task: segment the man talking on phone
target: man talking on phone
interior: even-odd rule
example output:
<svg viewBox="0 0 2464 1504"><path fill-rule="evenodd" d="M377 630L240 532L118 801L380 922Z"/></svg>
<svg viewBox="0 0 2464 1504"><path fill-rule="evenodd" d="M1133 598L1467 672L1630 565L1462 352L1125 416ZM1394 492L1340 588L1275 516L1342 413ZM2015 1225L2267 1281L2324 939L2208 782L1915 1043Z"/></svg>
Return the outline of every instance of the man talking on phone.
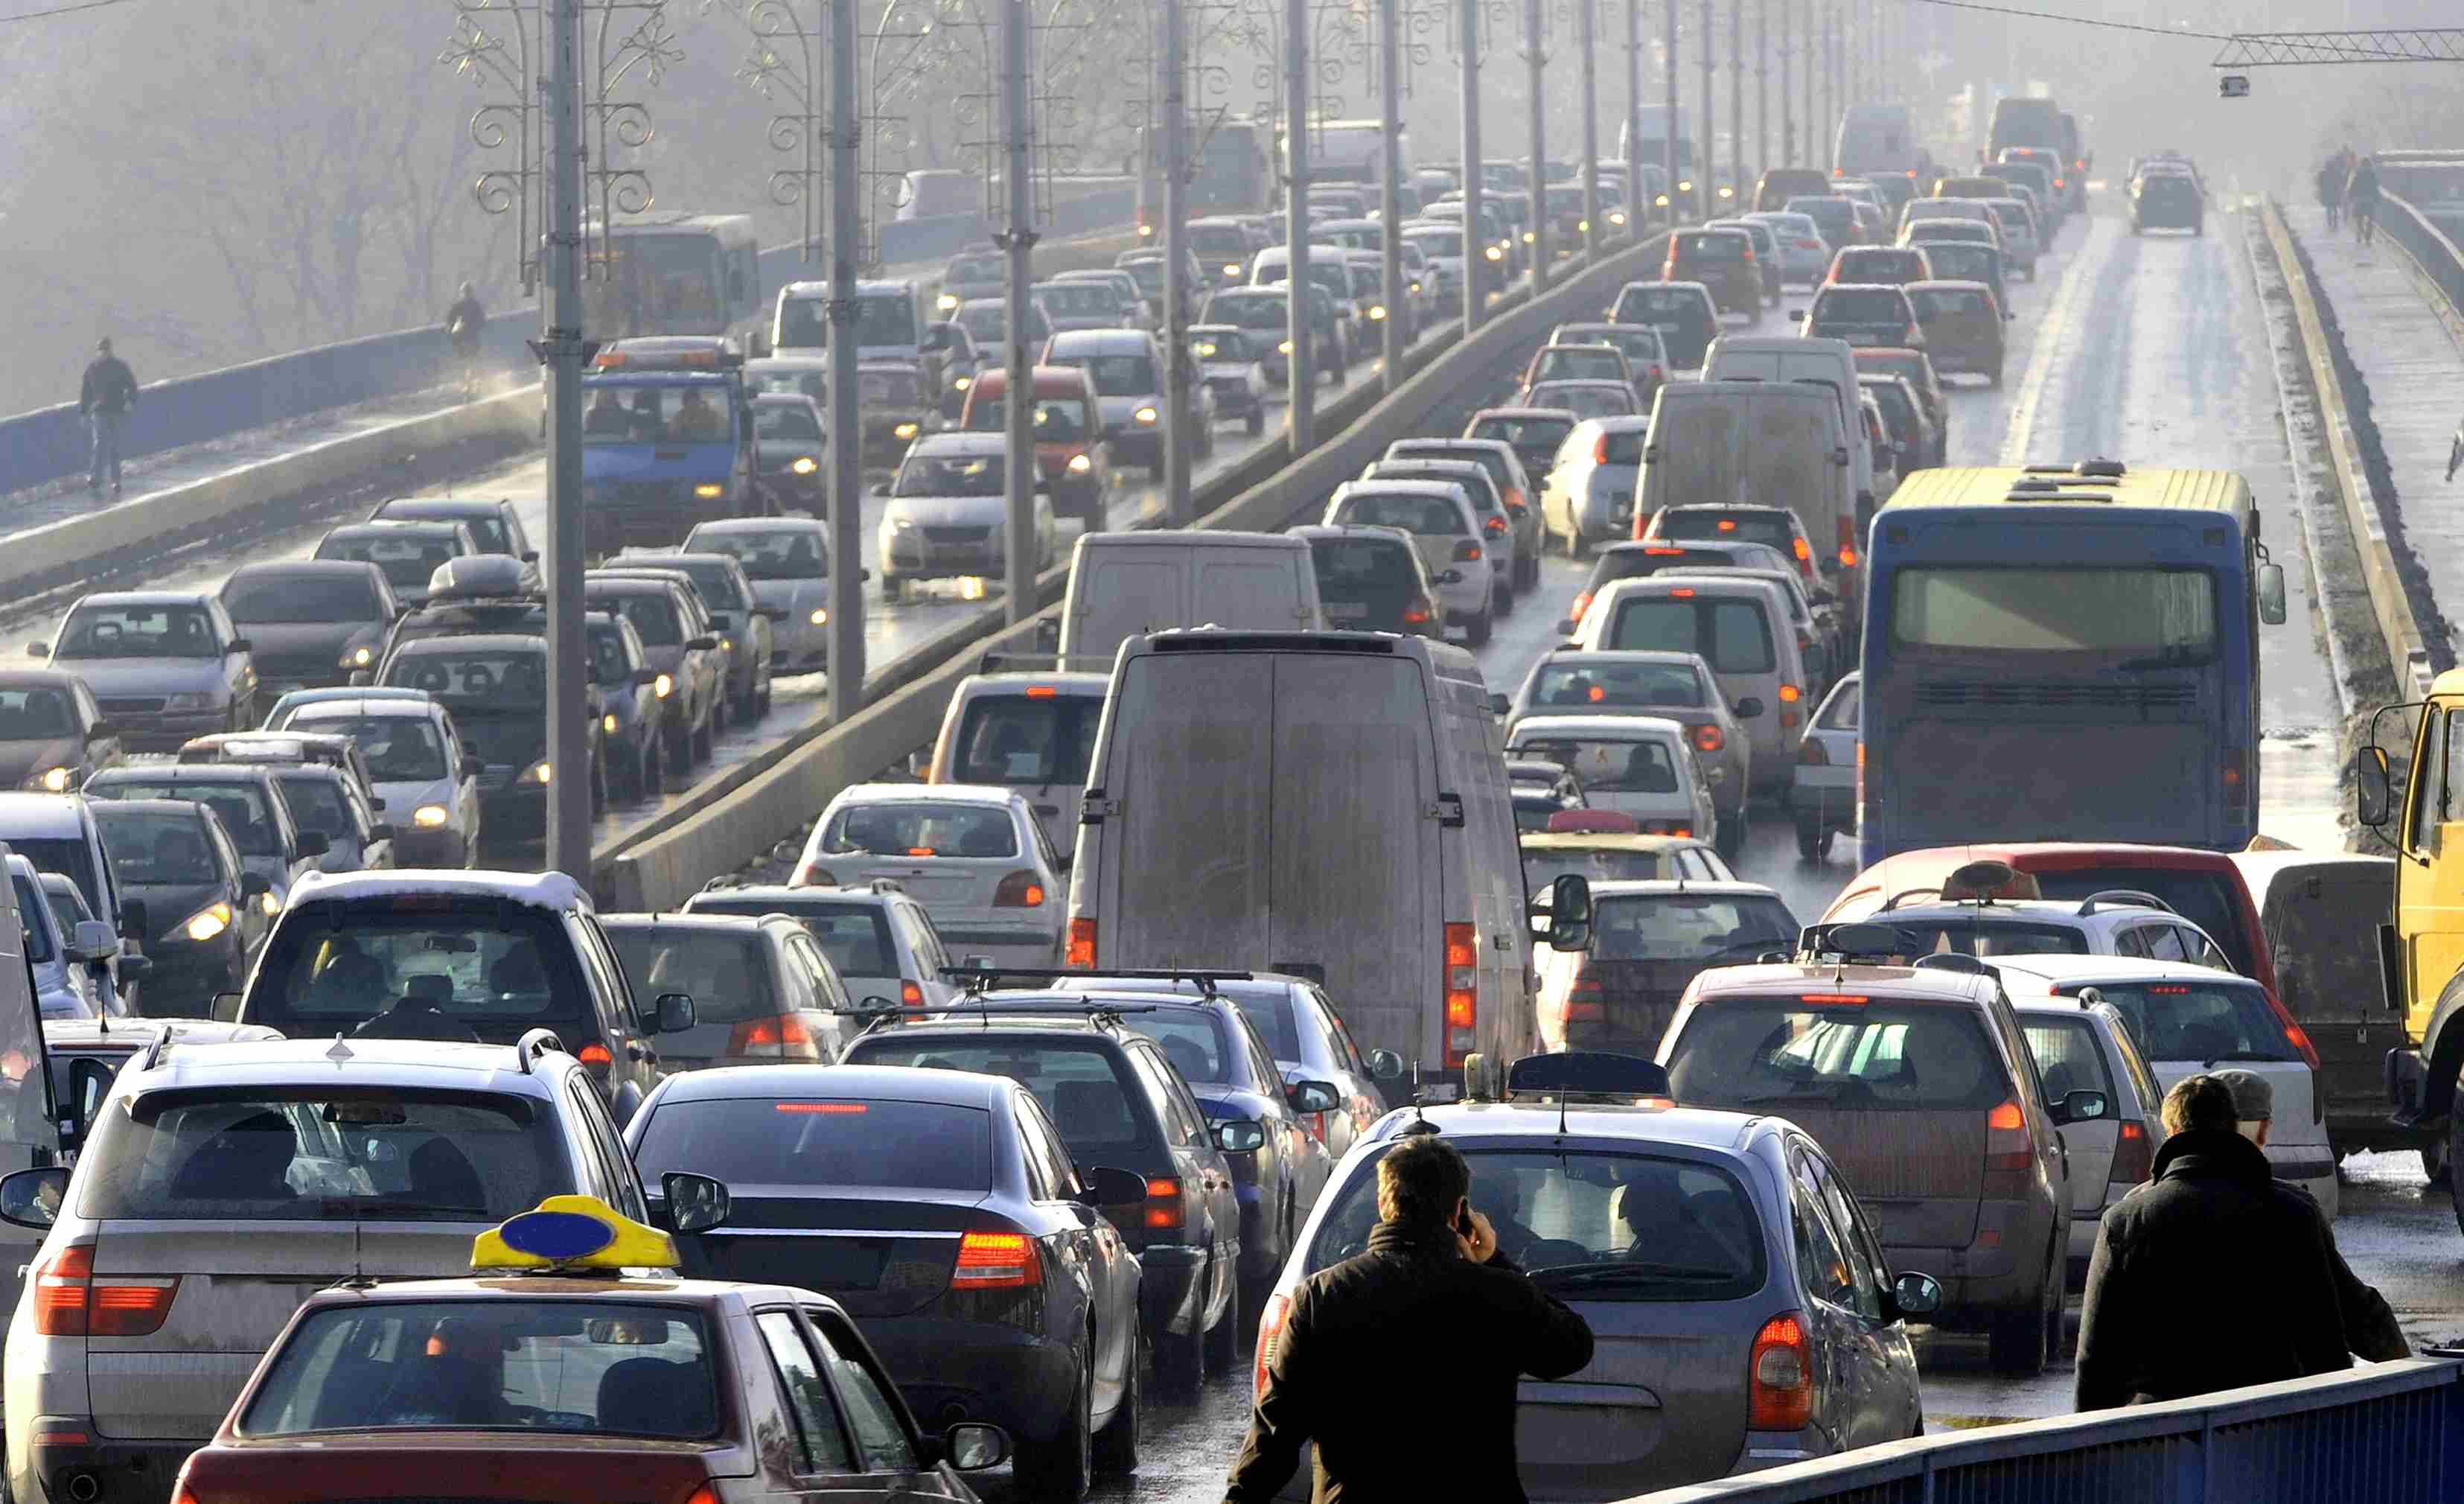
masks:
<svg viewBox="0 0 2464 1504"><path fill-rule="evenodd" d="M1436 1499L1523 1504L1514 1440L1517 1382L1524 1374L1548 1381L1571 1375L1591 1361L1595 1338L1584 1318L1532 1283L1499 1251L1491 1223L1469 1203L1470 1177L1463 1156L1431 1133L1405 1139L1378 1166L1378 1224L1364 1252L1314 1274L1298 1288L1266 1360L1248 1432L1226 1483L1226 1504L1266 1504L1291 1476L1305 1443L1315 1443L1315 1504L1423 1504Z"/></svg>

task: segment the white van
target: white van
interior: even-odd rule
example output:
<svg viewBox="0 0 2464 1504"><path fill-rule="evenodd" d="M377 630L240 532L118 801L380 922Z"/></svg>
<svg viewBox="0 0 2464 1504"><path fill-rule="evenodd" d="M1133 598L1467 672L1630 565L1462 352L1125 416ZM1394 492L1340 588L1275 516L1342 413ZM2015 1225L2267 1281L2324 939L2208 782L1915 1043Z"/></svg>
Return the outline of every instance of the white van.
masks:
<svg viewBox="0 0 2464 1504"><path fill-rule="evenodd" d="M1533 945L1498 719L1478 665L1467 652L1440 642L1377 633L1242 633L1165 632L1129 641L1118 659L1083 803L1069 908L1067 963L1073 970L1205 964L1302 975L1345 1001L1345 1021L1363 1051L1383 1048L1459 1082L1470 1054L1501 1080L1506 1062L1541 1049L1530 989ZM1588 890L1554 895L1559 916L1570 897L1588 918ZM1549 940L1559 948L1584 948L1579 929Z"/></svg>
<svg viewBox="0 0 2464 1504"><path fill-rule="evenodd" d="M1845 341L1799 336L1760 337L1721 335L1712 342L1705 357L1703 380L1806 384L1827 388L1833 397L1851 461L1853 509L1842 515L1844 525L1837 540L1843 556L1856 550L1861 541L1861 528L1881 498L1876 490L1876 459L1861 416L1861 389L1852 349ZM1809 529L1817 541L1829 541L1831 532L1812 529L1809 518Z"/></svg>
<svg viewBox="0 0 2464 1504"><path fill-rule="evenodd" d="M1797 515L1815 556L1813 562L1821 584L1846 605L1862 596L1854 532L1859 513L1851 491L1853 446L1839 408L1821 387L1783 376L1668 384L1657 394L1636 486L1638 516L1648 519L1663 508L1702 503L1785 506ZM1853 431L1862 441L1861 414Z"/></svg>
<svg viewBox="0 0 2464 1504"><path fill-rule="evenodd" d="M1705 659L1751 743L1754 790L1785 789L1789 785L1811 699L1808 677L1789 608L1777 585L1746 576L1642 576L1612 582L1596 594L1569 646L1583 651L1637 651L1691 652Z"/></svg>
<svg viewBox="0 0 2464 1504"><path fill-rule="evenodd" d="M1001 785L1024 796L1057 852L1067 858L1075 840L1079 800L1110 681L1109 674L1094 672L1016 672L995 658L955 687L937 740L922 771L928 784Z"/></svg>
<svg viewBox="0 0 2464 1504"><path fill-rule="evenodd" d="M123 898L98 823L81 796L25 792L0 792L0 841L42 871L68 876L83 896L89 909L126 943L107 962L112 983L129 1012L141 1012L138 977L150 966L142 954L143 943L154 925L143 899Z"/></svg>
<svg viewBox="0 0 2464 1504"><path fill-rule="evenodd" d="M1248 630L1319 630L1325 626L1311 553L1306 540L1276 534L1195 529L1084 533L1075 543L1058 646L1062 658L1110 660L1126 638L1178 628L1214 627Z"/></svg>

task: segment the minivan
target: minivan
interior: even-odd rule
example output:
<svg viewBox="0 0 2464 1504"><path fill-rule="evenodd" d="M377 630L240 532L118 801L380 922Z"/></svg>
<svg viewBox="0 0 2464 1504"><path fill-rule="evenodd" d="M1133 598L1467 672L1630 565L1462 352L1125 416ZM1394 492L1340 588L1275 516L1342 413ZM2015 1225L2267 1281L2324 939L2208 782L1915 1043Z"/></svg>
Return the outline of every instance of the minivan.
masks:
<svg viewBox="0 0 2464 1504"><path fill-rule="evenodd" d="M1875 457L1855 414L1858 401L1857 368L1853 351L1845 342L1798 336L1747 337L1722 335L1705 354L1703 376L1705 381L1755 380L1817 386L1828 388L1836 401L1850 457L1854 501L1854 515L1842 512L1843 525L1860 524L1880 502L1874 480ZM1838 547L1848 551L1856 541L1847 530L1838 534ZM1853 615L1861 615L1860 589L1850 596ZM1815 529L1815 536L1827 542L1829 534Z"/></svg>
<svg viewBox="0 0 2464 1504"><path fill-rule="evenodd" d="M1057 852L1066 857L1075 842L1078 804L1110 678L1101 672L1018 672L995 657L954 688L937 738L920 769L929 784L1000 785L1025 798Z"/></svg>
<svg viewBox="0 0 2464 1504"><path fill-rule="evenodd" d="M1789 608L1776 585L1741 576L1724 579L1699 575L1676 578L1656 576L1617 581L1597 594L1578 628L1573 646L1589 651L1639 650L1695 653L1706 660L1723 694L1728 697L1753 747L1753 782L1757 790L1784 788L1789 783L1809 701L1806 672Z"/></svg>
<svg viewBox="0 0 2464 1504"><path fill-rule="evenodd" d="M1218 957L1309 980L1345 1001L1345 1020L1363 1049L1388 1049L1454 1083L1503 1073L1506 1063L1540 1049L1529 984L1533 934L1563 950L1588 945L1588 886L1560 881L1548 925L1529 927L1498 720L1481 669L1468 652L1439 641L1381 634L1176 631L1134 637L1123 647L1089 775L1070 895L1067 965L1102 973Z"/></svg>
<svg viewBox="0 0 2464 1504"><path fill-rule="evenodd" d="M1305 541L1279 534L1191 529L1081 534L1073 548L1058 647L1063 658L1110 660L1125 638L1172 629L1206 627L1269 631L1316 630L1325 625L1309 546Z"/></svg>
<svg viewBox="0 0 2464 1504"><path fill-rule="evenodd" d="M1866 447L1860 410L1852 427L1844 409L1827 391L1791 372L1731 377L1715 374L1701 382L1671 385L1656 397L1638 483L1633 536L1645 537L1648 520L1661 509L1704 500L1784 505L1796 514L1813 547L1811 589L1828 589L1852 608L1863 593L1857 555L1859 520L1866 514L1855 493L1855 457ZM1859 389L1841 344L1845 389L1854 403Z"/></svg>

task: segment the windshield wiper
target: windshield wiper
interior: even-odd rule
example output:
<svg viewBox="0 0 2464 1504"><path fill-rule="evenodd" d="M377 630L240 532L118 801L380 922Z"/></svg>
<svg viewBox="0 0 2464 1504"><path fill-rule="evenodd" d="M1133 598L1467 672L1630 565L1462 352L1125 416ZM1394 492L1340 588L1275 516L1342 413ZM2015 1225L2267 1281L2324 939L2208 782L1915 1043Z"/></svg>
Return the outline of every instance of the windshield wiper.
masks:
<svg viewBox="0 0 2464 1504"><path fill-rule="evenodd" d="M2223 1053L2208 1059L2205 1064L2210 1066L2224 1062L2289 1063L2292 1057L2261 1051L2244 1051Z"/></svg>
<svg viewBox="0 0 2464 1504"><path fill-rule="evenodd" d="M1529 1272L1529 1278L1572 1285L1638 1282L1727 1282L1738 1277L1733 1271L1643 1261L1622 1262L1551 1266Z"/></svg>

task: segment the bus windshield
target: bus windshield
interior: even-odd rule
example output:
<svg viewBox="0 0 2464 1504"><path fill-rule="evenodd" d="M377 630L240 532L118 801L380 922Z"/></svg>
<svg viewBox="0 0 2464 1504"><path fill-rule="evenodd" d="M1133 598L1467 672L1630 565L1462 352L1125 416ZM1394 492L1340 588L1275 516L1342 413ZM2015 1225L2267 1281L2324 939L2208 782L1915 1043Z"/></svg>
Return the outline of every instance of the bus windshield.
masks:
<svg viewBox="0 0 2464 1504"><path fill-rule="evenodd" d="M607 276L583 280L585 324L600 338L636 335L724 332L724 307L720 294L720 248L716 238L705 233L617 233L607 240Z"/></svg>
<svg viewBox="0 0 2464 1504"><path fill-rule="evenodd" d="M2207 569L2075 566L1915 567L1900 572L1892 601L1891 629L1894 648L1971 654L2123 654L2135 659L2122 668L2198 664L2212 658L2217 645L2217 594L2214 577Z"/></svg>

